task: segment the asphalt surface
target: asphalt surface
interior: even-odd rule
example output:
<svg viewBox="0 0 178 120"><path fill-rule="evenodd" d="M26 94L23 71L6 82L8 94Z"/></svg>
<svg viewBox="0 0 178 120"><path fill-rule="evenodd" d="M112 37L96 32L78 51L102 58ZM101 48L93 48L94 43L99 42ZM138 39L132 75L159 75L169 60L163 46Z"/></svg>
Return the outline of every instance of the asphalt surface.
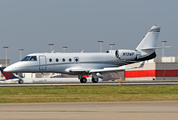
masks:
<svg viewBox="0 0 178 120"><path fill-rule="evenodd" d="M99 119L106 120L116 120L120 119L125 120L151 120L149 119L158 120L177 120L178 116L178 101L142 101L132 102L127 102L74 102L52 103L0 103L0 120L33 120L31 119L40 120L58 120L56 119L65 120L96 120L94 119L101 120ZM121 81L121 83L117 82L108 82L90 83L92 82L84 83L75 82L71 83L55 83L41 84L43 83L35 84L0 84L1 87L5 87L10 86L10 87L29 86L83 86L106 85L177 85L178 81L174 80L170 80L166 81L137 81L131 82L125 81Z"/></svg>
<svg viewBox="0 0 178 120"><path fill-rule="evenodd" d="M28 84L30 83L25 84L11 83L4 83L2 84L1 82L0 87L13 87L28 86L95 86L110 85L178 85L178 80L158 80L156 81L129 81L131 82L127 81L121 81L120 84L117 80L117 82L112 81L110 82L101 82L95 83L89 82L85 83L75 82L67 82L51 83L44 83L38 82L40 83L36 83Z"/></svg>
<svg viewBox="0 0 178 120"><path fill-rule="evenodd" d="M124 120L177 120L178 116L178 101L147 101L145 102L140 101L136 102L78 102L50 103L1 103L0 106L0 120L33 120L31 119L38 120L59 120L57 119L64 120L119 120L117 119Z"/></svg>

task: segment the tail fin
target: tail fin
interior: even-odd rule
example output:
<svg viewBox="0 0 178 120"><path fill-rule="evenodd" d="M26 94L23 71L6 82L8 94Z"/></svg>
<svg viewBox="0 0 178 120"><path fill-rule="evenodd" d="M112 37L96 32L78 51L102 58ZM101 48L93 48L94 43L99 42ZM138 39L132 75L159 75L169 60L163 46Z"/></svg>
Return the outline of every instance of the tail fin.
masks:
<svg viewBox="0 0 178 120"><path fill-rule="evenodd" d="M5 80L12 79L19 78L14 75L15 74L4 72L3 70L6 68L4 67L0 67L0 68L2 75L7 79Z"/></svg>
<svg viewBox="0 0 178 120"><path fill-rule="evenodd" d="M155 57L156 57L155 48L156 50L156 45L157 43L160 30L160 27L156 25L152 27L151 28L149 31L137 47L136 50L136 51L140 52L140 55L136 58L139 60L144 60L144 59L146 60L151 59Z"/></svg>

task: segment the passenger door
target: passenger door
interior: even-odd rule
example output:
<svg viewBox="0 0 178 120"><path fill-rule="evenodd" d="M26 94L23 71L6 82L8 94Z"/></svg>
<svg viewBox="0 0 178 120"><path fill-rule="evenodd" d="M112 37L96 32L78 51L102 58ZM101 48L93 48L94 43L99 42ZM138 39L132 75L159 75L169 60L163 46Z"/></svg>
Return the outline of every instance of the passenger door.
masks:
<svg viewBox="0 0 178 120"><path fill-rule="evenodd" d="M39 70L46 70L46 57L44 56L39 56Z"/></svg>

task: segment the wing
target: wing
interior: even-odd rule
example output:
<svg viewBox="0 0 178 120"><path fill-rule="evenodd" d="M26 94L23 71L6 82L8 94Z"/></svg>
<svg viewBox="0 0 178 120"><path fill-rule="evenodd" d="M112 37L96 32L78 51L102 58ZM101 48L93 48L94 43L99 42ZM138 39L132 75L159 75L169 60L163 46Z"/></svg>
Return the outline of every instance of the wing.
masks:
<svg viewBox="0 0 178 120"><path fill-rule="evenodd" d="M95 73L108 73L122 71L130 69L141 68L143 67L145 62L142 62L139 67L133 67L129 68L121 67L108 68L100 69L89 69L75 68L70 68L66 69L66 72L75 73L84 73L82 74L87 73L92 73L90 74Z"/></svg>

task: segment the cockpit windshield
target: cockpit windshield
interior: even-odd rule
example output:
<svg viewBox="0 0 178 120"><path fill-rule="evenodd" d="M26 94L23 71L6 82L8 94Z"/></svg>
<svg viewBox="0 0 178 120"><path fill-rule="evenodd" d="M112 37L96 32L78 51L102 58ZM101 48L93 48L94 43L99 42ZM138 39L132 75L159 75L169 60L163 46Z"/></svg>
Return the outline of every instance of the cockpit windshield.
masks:
<svg viewBox="0 0 178 120"><path fill-rule="evenodd" d="M37 57L35 56L27 56L20 61L37 61Z"/></svg>
<svg viewBox="0 0 178 120"><path fill-rule="evenodd" d="M27 56L20 61L28 61L28 60L30 57L31 56Z"/></svg>

